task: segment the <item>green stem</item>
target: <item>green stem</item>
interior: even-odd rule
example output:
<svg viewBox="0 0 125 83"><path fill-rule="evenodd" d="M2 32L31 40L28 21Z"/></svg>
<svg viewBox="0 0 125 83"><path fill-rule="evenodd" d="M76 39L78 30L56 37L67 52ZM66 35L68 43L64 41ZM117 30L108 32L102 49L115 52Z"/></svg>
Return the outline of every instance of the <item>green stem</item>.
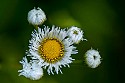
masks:
<svg viewBox="0 0 125 83"><path fill-rule="evenodd" d="M83 63L83 60L74 60L73 63L78 64L79 63Z"/></svg>
<svg viewBox="0 0 125 83"><path fill-rule="evenodd" d="M38 25L36 25L34 26L37 31L38 29Z"/></svg>

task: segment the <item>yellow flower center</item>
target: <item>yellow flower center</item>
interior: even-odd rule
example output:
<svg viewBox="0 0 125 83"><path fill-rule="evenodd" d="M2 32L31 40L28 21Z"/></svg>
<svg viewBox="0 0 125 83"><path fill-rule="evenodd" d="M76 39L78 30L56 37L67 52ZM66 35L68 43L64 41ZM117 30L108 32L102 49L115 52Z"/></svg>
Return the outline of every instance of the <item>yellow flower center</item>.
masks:
<svg viewBox="0 0 125 83"><path fill-rule="evenodd" d="M38 49L39 54L40 52L41 58L43 58L46 62L50 63L54 63L58 61L63 57L64 53L64 46L59 40L52 38L50 39L44 39L41 43L40 47Z"/></svg>

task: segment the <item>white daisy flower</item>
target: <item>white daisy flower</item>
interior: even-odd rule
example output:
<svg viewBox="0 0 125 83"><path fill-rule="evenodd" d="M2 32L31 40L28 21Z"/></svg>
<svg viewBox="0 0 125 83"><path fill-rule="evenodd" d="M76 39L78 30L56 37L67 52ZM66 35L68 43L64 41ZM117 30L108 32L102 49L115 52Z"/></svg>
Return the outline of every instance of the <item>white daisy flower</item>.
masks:
<svg viewBox="0 0 125 83"><path fill-rule="evenodd" d="M71 40L75 43L78 44L82 39L83 41L83 32L80 28L73 26L68 30L68 35ZM84 40L86 40L85 38Z"/></svg>
<svg viewBox="0 0 125 83"><path fill-rule="evenodd" d="M28 18L27 18L29 23L31 23L33 25L40 25L46 20L46 16L43 10L38 7L37 9L35 8L29 11L28 14Z"/></svg>
<svg viewBox="0 0 125 83"><path fill-rule="evenodd" d="M38 59L40 61L39 65L44 68L47 69L48 74L52 73L53 75L55 71L58 75L58 72L60 72L62 73L61 69L63 65L65 67L68 66L69 68L69 64L75 59L72 59L71 54L76 54L77 52L76 47L72 46L73 42L69 40L67 33L68 32L64 30L66 29L61 29L57 27L55 29L54 25L51 30L50 28L45 26L44 29L38 28L38 31L34 31L32 34L32 39L30 40L29 49L30 57L31 55L32 59Z"/></svg>
<svg viewBox="0 0 125 83"><path fill-rule="evenodd" d="M85 53L86 64L87 63L89 67L94 68L96 68L101 62L100 58L101 60L101 57L98 51L93 49L91 49L89 50Z"/></svg>
<svg viewBox="0 0 125 83"><path fill-rule="evenodd" d="M23 65L23 69L18 71L19 72L20 72L19 76L23 75L24 76L27 78L30 78L32 80L36 80L40 79L43 75L43 69L39 66L37 61L35 61L31 60L33 61L28 63L28 61L26 57L24 57L22 61L19 62Z"/></svg>

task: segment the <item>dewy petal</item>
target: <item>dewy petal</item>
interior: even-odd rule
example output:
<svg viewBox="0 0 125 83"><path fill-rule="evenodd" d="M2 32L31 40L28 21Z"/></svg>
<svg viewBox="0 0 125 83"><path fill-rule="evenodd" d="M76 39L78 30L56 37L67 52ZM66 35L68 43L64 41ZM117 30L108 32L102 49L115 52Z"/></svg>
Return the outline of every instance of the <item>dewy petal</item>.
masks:
<svg viewBox="0 0 125 83"><path fill-rule="evenodd" d="M75 46L73 46L73 41L71 41L68 37L67 31L65 29L61 29L58 27L52 26L51 30L50 28L46 26L42 29L38 28L38 31L33 31L32 33L32 37L29 43L29 54L27 55L31 56L32 59L37 59L39 61L39 65L44 68L47 69L48 74L54 74L55 71L58 75L58 72L61 72L62 73L61 69L63 65L65 67L68 66L69 68L69 64L73 62L72 61L75 59L72 59L71 54L76 54L78 53ZM42 41L46 40L44 39L56 39L62 43L64 47L64 51L62 52L64 52L63 57L54 63L50 63L44 60L41 56L38 51L40 49L38 49Z"/></svg>

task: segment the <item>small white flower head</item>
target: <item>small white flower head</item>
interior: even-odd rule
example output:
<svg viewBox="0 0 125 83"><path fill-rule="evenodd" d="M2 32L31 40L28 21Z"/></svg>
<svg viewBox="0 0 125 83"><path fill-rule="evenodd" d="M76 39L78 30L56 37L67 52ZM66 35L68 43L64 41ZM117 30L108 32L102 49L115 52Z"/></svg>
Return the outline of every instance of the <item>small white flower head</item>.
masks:
<svg viewBox="0 0 125 83"><path fill-rule="evenodd" d="M68 35L71 40L76 44L78 44L82 39L83 41L83 32L80 28L73 26L68 30Z"/></svg>
<svg viewBox="0 0 125 83"><path fill-rule="evenodd" d="M40 79L43 75L43 69L39 66L37 61L33 61L32 59L32 61L28 63L28 61L26 57L24 57L22 61L19 62L22 64L23 68L24 69L17 71L20 72L19 76L23 75L24 76L27 78L30 78L32 80L36 80Z"/></svg>
<svg viewBox="0 0 125 83"><path fill-rule="evenodd" d="M33 25L39 25L44 24L42 23L46 20L46 16L43 10L38 7L37 9L35 8L29 11L28 14L28 18L27 18L29 23Z"/></svg>
<svg viewBox="0 0 125 83"><path fill-rule="evenodd" d="M38 31L33 31L31 40L30 41L29 48L29 52L32 59L36 59L40 61L39 64L40 65L45 69L47 69L48 74L54 74L55 71L58 75L58 72L61 72L62 73L61 69L64 65L64 67L68 66L69 68L69 64L75 59L72 59L71 54L76 54L77 52L76 47L73 46L73 42L69 40L67 33L68 32L64 30L66 29L61 29L57 27L55 27L53 26L50 30L50 28L45 26L43 29L39 28L38 27Z"/></svg>
<svg viewBox="0 0 125 83"><path fill-rule="evenodd" d="M87 65L92 68L94 68L98 67L98 66L101 62L100 58L101 60L101 57L98 51L93 49L88 50L85 54L85 57Z"/></svg>

